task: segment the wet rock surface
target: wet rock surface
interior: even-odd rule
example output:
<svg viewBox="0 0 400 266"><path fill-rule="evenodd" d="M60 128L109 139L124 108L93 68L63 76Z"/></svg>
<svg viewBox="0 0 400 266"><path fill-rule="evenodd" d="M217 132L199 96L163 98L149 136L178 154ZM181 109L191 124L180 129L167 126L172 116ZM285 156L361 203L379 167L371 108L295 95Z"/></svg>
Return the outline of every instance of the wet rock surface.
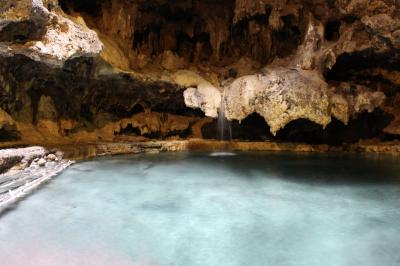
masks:
<svg viewBox="0 0 400 266"><path fill-rule="evenodd" d="M58 152L58 156L52 154L46 149L42 147L27 147L29 148L6 149L0 151L0 214L15 203L20 199L26 196L66 168L74 162L62 158L63 154L64 153Z"/></svg>

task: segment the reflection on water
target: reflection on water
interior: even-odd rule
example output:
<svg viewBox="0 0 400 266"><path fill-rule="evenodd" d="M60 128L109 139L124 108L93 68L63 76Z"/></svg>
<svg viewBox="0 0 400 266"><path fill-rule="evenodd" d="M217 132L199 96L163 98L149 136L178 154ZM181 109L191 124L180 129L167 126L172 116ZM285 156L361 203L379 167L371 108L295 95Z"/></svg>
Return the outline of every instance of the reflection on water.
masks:
<svg viewBox="0 0 400 266"><path fill-rule="evenodd" d="M210 156L215 157L231 156L235 156L236 154L237 153L229 152L214 152L210 154Z"/></svg>
<svg viewBox="0 0 400 266"><path fill-rule="evenodd" d="M0 217L0 265L31 265L35 266L64 265L128 265L236 266L243 265L400 265L400 159L386 157L366 157L330 155L307 155L252 153L213 157L200 153L171 153L117 157L76 164L38 192L19 204L17 208Z"/></svg>

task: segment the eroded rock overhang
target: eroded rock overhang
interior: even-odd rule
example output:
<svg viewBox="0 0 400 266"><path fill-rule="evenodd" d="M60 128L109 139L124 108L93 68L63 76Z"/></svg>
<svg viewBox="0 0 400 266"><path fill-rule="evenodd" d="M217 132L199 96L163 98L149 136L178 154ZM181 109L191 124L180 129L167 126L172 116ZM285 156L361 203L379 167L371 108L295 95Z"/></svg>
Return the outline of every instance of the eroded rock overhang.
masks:
<svg viewBox="0 0 400 266"><path fill-rule="evenodd" d="M257 113L266 121L265 127L275 135L289 124L304 119L325 127L336 120L346 125L366 113L372 113L378 109L394 116L383 130L390 135L399 135L398 89L399 85L399 7L396 2L384 1L315 1L311 4L307 1L231 1L227 0L209 1L125 1L121 0L89 1L24 0L19 2L3 1L0 6L0 83L2 90L0 107L5 114L0 130L7 132L9 139L27 138L44 139L51 134L57 142L67 138L86 140L111 140L123 134L151 137L200 136L201 127L210 121L191 108L200 108L207 117L216 118L222 101L228 120L242 121Z"/></svg>

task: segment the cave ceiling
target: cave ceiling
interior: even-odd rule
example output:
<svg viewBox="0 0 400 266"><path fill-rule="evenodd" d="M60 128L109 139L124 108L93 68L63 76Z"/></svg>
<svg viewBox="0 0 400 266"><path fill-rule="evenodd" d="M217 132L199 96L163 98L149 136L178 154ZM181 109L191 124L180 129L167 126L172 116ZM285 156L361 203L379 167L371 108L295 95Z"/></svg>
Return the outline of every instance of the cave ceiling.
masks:
<svg viewBox="0 0 400 266"><path fill-rule="evenodd" d="M366 115L369 124L376 120L387 121L379 124L379 135L400 136L400 2L392 0L256 0L153 0L149 1L135 0L23 0L19 1L3 0L0 4L0 130L13 137L40 139L47 135L58 140L68 138L112 139L130 128L132 134L163 137L175 134L186 137L202 131L197 128L217 117L222 105L229 120L238 124L256 114L265 121L264 127L272 137L291 136L285 130L305 121L313 123L322 130L339 123L343 128Z"/></svg>

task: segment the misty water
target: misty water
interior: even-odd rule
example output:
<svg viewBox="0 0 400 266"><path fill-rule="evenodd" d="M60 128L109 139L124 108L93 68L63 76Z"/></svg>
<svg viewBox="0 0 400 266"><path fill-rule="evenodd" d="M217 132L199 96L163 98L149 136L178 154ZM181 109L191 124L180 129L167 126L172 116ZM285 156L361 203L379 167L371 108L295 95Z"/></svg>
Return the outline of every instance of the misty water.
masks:
<svg viewBox="0 0 400 266"><path fill-rule="evenodd" d="M210 156L204 153L166 153L107 158L78 163L60 175L34 194L0 217L0 266L95 265L137 266L142 265L212 266L303 265L311 266L330 265L400 265L400 160L392 157L250 153L242 153L235 156Z"/></svg>

